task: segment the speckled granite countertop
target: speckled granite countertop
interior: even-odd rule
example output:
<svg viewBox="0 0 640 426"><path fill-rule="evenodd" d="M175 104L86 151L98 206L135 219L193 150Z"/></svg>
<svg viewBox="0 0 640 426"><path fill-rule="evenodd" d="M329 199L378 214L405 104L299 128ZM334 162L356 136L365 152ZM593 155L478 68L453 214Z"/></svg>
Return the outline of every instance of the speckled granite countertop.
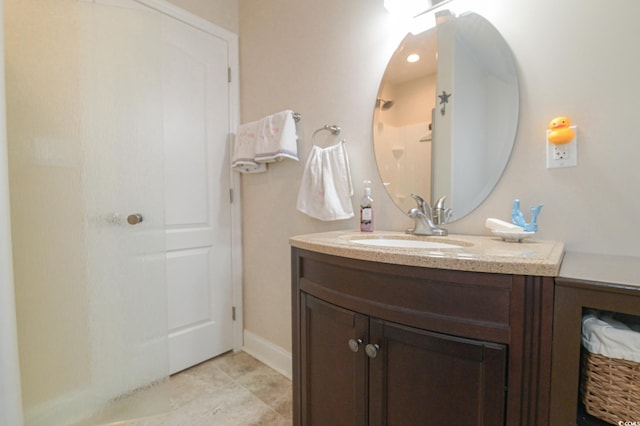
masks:
<svg viewBox="0 0 640 426"><path fill-rule="evenodd" d="M497 237L489 236L450 235L445 237L425 236L413 236L398 232L378 231L371 233L352 231L336 231L295 236L289 239L290 245L298 248L326 254L356 259L404 265L466 271L554 277L558 275L564 252L564 244L560 242L538 240L534 238L527 239L520 243L506 242ZM438 249L430 248L381 247L354 243L352 240L365 238L410 239L443 242L451 244L457 244L464 247Z"/></svg>

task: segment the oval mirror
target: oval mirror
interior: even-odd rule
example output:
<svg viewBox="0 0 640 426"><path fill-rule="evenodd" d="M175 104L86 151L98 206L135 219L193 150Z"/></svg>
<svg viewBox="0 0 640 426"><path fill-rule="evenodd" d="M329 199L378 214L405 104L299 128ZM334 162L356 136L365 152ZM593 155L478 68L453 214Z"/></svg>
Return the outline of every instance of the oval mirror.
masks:
<svg viewBox="0 0 640 426"><path fill-rule="evenodd" d="M455 17L440 17L435 28L417 35L408 34L390 59L382 79L375 104L373 124L374 149L379 172L387 191L398 207L406 212L416 205L410 194L415 193L432 203L442 196L447 196L447 206L453 209L452 220L462 218L476 208L489 194L501 176L508 161L516 135L519 106L519 93L515 61L509 48L499 33L486 19L474 13L468 13Z"/></svg>

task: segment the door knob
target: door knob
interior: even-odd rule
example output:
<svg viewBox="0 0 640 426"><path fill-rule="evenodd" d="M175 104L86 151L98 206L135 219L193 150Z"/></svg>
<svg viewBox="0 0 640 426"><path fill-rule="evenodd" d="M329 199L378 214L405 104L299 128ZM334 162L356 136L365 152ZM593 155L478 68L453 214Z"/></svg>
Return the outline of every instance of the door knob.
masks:
<svg viewBox="0 0 640 426"><path fill-rule="evenodd" d="M139 222L143 222L143 217L141 214L137 213L133 214L130 214L127 218L127 223L131 225L135 225L141 223Z"/></svg>
<svg viewBox="0 0 640 426"><path fill-rule="evenodd" d="M367 344L365 347L365 351L367 355L371 358L375 358L378 354L379 350L379 345L375 344Z"/></svg>
<svg viewBox="0 0 640 426"><path fill-rule="evenodd" d="M349 349L353 352L358 352L359 348L359 346L364 342L360 339L350 339L348 342Z"/></svg>

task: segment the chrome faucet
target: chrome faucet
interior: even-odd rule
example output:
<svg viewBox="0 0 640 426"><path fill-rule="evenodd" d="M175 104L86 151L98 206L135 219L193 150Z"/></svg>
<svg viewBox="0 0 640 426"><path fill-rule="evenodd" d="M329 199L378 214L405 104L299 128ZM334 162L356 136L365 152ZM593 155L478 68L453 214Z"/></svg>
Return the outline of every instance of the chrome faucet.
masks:
<svg viewBox="0 0 640 426"><path fill-rule="evenodd" d="M448 235L448 231L438 225L447 224L452 214L452 209L444 207L446 196L440 197L433 208L421 197L414 193L410 195L417 202L417 207L409 210L408 215L415 221L414 228L409 229L405 232L416 235L429 235L444 236Z"/></svg>

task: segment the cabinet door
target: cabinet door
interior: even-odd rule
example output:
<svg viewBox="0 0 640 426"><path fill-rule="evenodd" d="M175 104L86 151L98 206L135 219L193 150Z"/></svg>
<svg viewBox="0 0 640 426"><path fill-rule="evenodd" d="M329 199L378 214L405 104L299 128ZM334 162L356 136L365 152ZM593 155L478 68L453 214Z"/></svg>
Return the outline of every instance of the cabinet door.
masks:
<svg viewBox="0 0 640 426"><path fill-rule="evenodd" d="M301 390L301 421L302 425L350 425L367 425L367 358L364 353L364 346L367 342L368 330L368 321L367 317L322 301L302 292L301 315Z"/></svg>
<svg viewBox="0 0 640 426"><path fill-rule="evenodd" d="M443 425L454 424L494 426L504 424L505 394L506 346L434 333L377 320L370 320L370 343L378 346L377 354L370 360L370 425Z"/></svg>

